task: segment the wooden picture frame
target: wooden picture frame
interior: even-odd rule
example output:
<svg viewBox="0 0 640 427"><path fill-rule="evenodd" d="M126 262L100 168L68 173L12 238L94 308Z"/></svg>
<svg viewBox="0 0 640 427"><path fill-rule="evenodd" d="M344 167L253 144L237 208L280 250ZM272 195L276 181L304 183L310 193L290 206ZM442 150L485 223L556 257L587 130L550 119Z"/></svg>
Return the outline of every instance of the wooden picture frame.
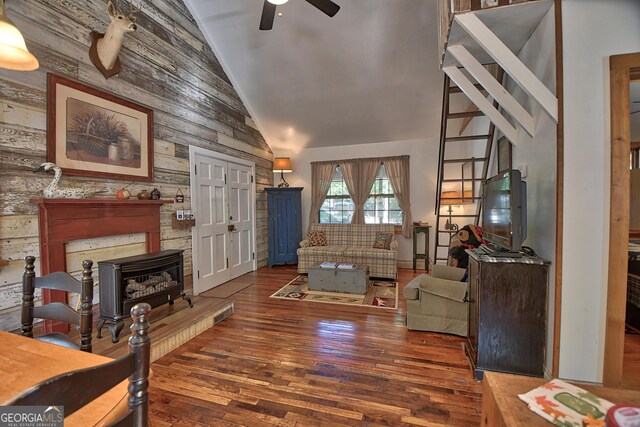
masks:
<svg viewBox="0 0 640 427"><path fill-rule="evenodd" d="M498 165L498 174L506 171L512 169L512 144L507 138L503 136L498 141L498 147L497 145L498 153L497 159Z"/></svg>
<svg viewBox="0 0 640 427"><path fill-rule="evenodd" d="M66 175L71 175L148 182L153 182L153 110L120 97L52 73L48 73L47 127L47 161L56 163Z"/></svg>

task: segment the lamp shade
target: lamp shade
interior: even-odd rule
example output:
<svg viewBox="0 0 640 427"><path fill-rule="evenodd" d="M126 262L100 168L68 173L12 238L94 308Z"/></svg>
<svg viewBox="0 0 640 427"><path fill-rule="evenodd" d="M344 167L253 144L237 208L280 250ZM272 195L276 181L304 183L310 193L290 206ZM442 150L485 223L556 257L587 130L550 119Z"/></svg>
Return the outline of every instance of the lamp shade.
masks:
<svg viewBox="0 0 640 427"><path fill-rule="evenodd" d="M270 4L271 3L277 5L281 5L287 2L289 0L268 0Z"/></svg>
<svg viewBox="0 0 640 427"><path fill-rule="evenodd" d="M457 205L468 204L473 203L472 192L470 191L464 191L464 199L461 191L446 191L441 193L440 204L444 206L453 205Z"/></svg>
<svg viewBox="0 0 640 427"><path fill-rule="evenodd" d="M290 158L286 157L281 157L283 158L275 158L274 161L273 172L276 173L289 173L293 172L292 165Z"/></svg>
<svg viewBox="0 0 640 427"><path fill-rule="evenodd" d="M6 16L2 10L0 10L0 67L13 70L28 71L37 69L39 66L38 60L27 49L23 36L14 24Z"/></svg>

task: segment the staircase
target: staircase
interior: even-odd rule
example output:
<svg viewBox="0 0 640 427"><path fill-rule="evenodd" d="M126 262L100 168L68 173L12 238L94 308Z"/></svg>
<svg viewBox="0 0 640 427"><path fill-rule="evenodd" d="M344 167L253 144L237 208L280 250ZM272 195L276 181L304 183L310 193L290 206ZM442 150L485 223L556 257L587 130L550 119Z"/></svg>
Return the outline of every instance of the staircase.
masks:
<svg viewBox="0 0 640 427"><path fill-rule="evenodd" d="M558 112L557 98L516 56L553 4L553 0L438 0L440 47L440 66L445 74L438 173L436 195L436 227L434 264L447 259L447 251L451 235L456 231L454 226L445 222L450 216L452 223L463 225L470 223L478 224L480 216L480 183L487 178L494 135L496 128L515 146L532 142L535 129L534 117L503 87L504 73L531 99L535 101L549 117L556 121ZM447 132L451 120L462 119L467 122L478 116L486 116L489 122L488 131L470 135L449 136ZM450 112L451 95L463 92L477 108L459 112ZM461 153L481 153L476 144L484 144L484 154L468 155L452 155L452 145L475 144ZM443 206L464 205L464 214L443 212ZM498 64L499 72L491 73L485 64Z"/></svg>
<svg viewBox="0 0 640 427"><path fill-rule="evenodd" d="M495 125L489 121L487 134L448 136L448 130L452 129L449 124L450 120L465 119L460 131L461 135L469 121L475 117L484 116L484 112L473 109L462 112L451 112L451 95L462 94L462 89L458 86L451 86L451 79L445 74L444 82L442 115L435 209L436 218L434 263L441 261L446 263L450 238L457 231L458 227L471 223L478 225L481 209L480 183L486 179L489 168L489 163L495 131ZM484 144L483 157L449 157L447 153L452 150L446 150L453 144L474 144L467 152L477 151L477 144ZM442 209L453 204L465 205L465 213L459 214L453 214L448 210ZM504 71L498 68L496 80L502 82ZM470 170L467 177L463 171L466 164ZM451 168L446 165L460 165L460 168ZM498 108L498 103L494 99L493 108ZM477 90L483 90L482 86L476 85ZM481 164L481 174L476 172ZM454 191L442 191L447 187ZM459 194L451 196L454 192Z"/></svg>

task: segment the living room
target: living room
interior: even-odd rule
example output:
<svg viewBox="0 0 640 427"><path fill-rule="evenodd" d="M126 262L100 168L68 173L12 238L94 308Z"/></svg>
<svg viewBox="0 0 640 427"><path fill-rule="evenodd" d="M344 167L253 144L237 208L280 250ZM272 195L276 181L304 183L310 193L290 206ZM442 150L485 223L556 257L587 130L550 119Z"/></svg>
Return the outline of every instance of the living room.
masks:
<svg viewBox="0 0 640 427"><path fill-rule="evenodd" d="M280 174L273 174L273 157L290 157L294 170L285 176L291 187L303 187L303 230L307 231L312 183L310 162L384 156L410 155L412 219L435 224L434 208L443 74L438 65L437 2L345 3L335 19L358 19L358 13L367 14L362 34L352 34L356 48L382 49L391 37L374 45L373 38L388 31L389 35L406 31L411 43L403 49L392 46L398 57L384 58L395 70L402 67L402 55L423 56L422 65L427 64L421 91L433 92L429 105L416 110L416 104L398 113L373 104L386 100L401 103L404 92L419 91L415 81L397 73L397 81L358 89L371 92L361 105L372 105L370 112L358 110L340 92L341 85L330 86L331 79L346 79L352 85L375 82L376 74L362 65L350 76L343 69L339 75L330 76L326 95L316 91L317 110L309 111L294 103L283 111L302 110L278 128L262 127L272 118L255 116L250 113L265 110L247 103L262 86L267 94L268 78L281 79L276 68L296 64L283 75L294 74L308 58L289 59L282 50L274 68L267 71L257 63L260 48L273 55L275 47L260 39L288 32L300 36L288 42L300 44L310 55L324 57L315 74L330 74L331 55L349 55L350 52L333 52L331 44L323 45L324 31L344 35L348 30L331 27L343 22L320 14L307 4L291 1L284 17L276 19L272 32L258 32L262 2L119 1L119 7L127 13L131 4L137 8L137 30L126 34L120 53L121 72L107 79L90 61L90 31L104 32L110 22L106 1L7 0L7 15L20 30L41 66L35 72L0 70L1 104L0 259L9 261L0 268L0 329L8 331L20 328L20 306L25 256L36 255L36 271L41 271L38 205L30 201L42 197L42 191L52 181L50 175L32 171L48 159L49 130L47 75L49 72L153 109L153 180L63 175L61 185L106 193L99 197L114 198L124 186L133 195L158 188L163 199L174 199L179 192L185 201L160 207L161 249L184 249L185 275L193 274L191 229L171 227L176 211L195 208L191 204L190 145L255 163L255 257L260 279L266 286L282 285L270 277L280 269L265 269L268 256L267 206L264 189L278 185ZM610 131L609 56L640 51L640 9L634 0L612 2L561 0L562 38L559 41L555 32L560 26L553 6L517 56L554 94L559 86L558 103L563 114L561 130L544 110L511 82L506 86L535 118L535 137L513 147L513 167L526 169L528 186L528 243L541 257L550 260L546 374L562 378L599 384L605 381L605 340L609 267ZM66 264L70 273L79 274L84 259L97 261L146 253L145 236L140 233L76 240L66 245ZM251 22L251 39L244 38L245 50L235 52L249 64L233 74L232 58L225 57L226 40L235 35L237 20ZM412 240L398 235L400 281L410 281ZM237 302L235 317L243 309L256 312L251 321L258 321L265 307L247 295ZM337 128L318 145L307 147L305 125L316 131ZM328 313L335 316L334 328L326 326L329 334L355 320L343 310ZM306 74L301 72L291 84L292 90L306 97ZM448 348L460 343L430 333L424 339ZM343 113L340 123L327 110L344 102L351 115ZM477 413L479 387L470 384L475 402L469 404ZM487 124L475 119L467 129L468 135ZM243 72L258 83L239 85ZM425 121L413 132L401 124ZM200 26L213 25L216 32L204 35ZM380 19L389 27L372 30ZM322 308L311 309L313 316L322 316ZM195 357L187 344L184 357ZM429 31L429 44L419 37ZM393 123L392 133L380 127ZM198 10L211 6L209 10L190 17ZM434 235L431 236L431 254L434 251ZM423 24L425 28L402 27Z"/></svg>

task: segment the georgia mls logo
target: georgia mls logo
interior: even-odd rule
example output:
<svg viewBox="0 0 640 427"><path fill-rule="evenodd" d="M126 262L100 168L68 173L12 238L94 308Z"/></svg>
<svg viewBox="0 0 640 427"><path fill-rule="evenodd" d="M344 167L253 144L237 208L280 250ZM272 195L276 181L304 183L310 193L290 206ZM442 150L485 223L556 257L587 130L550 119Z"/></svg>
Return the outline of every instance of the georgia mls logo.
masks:
<svg viewBox="0 0 640 427"><path fill-rule="evenodd" d="M56 427L63 426L64 420L64 406L6 406L0 408L0 427Z"/></svg>
<svg viewBox="0 0 640 427"><path fill-rule="evenodd" d="M49 406L44 412L44 414L51 412L59 414L62 416L63 416L62 410L57 406Z"/></svg>

